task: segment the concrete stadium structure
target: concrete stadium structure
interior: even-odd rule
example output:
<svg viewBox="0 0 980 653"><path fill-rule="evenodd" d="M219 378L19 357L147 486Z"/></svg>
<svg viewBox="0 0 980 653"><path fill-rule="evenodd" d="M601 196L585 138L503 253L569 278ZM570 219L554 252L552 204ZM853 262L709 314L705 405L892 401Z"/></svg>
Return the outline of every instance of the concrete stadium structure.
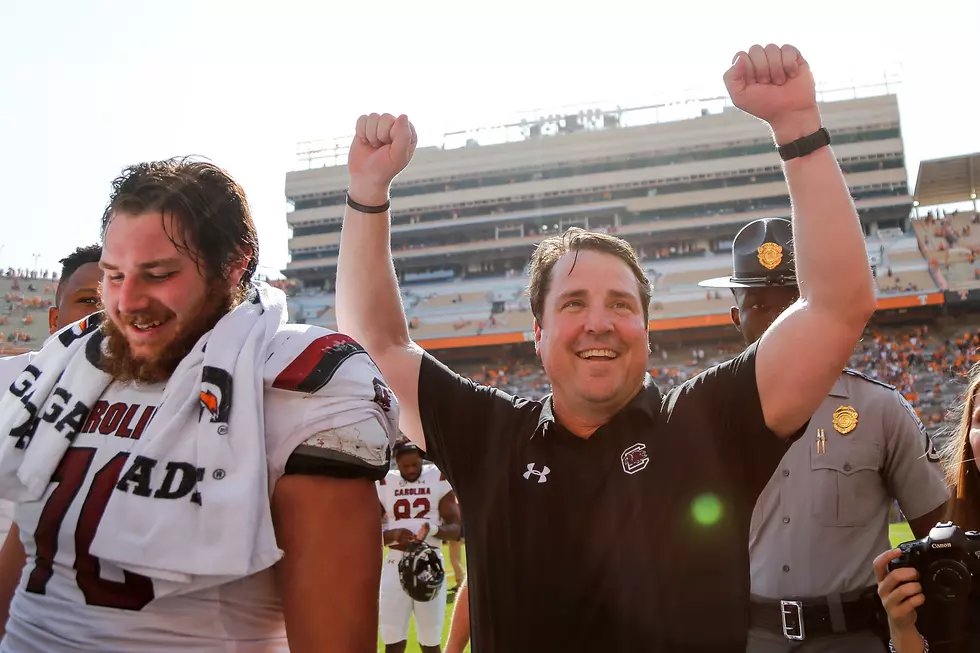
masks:
<svg viewBox="0 0 980 653"><path fill-rule="evenodd" d="M790 216L790 201L770 135L763 124L716 99L684 104L690 119L669 119L671 106L566 114L452 135L462 146L420 147L413 162L393 185L393 253L414 338L430 349L443 349L521 342L530 338L532 321L523 292L527 280L523 269L537 241L575 225L626 237L638 250L656 288L651 304L651 330L662 331L728 325L729 297L697 288L698 280L730 271L730 241L745 223L764 216ZM820 107L864 226L871 264L890 273L878 276L882 307L901 309L942 303L942 295L910 225L912 198L908 185L897 99L893 94L882 94L823 103ZM334 326L332 295L347 179L344 138L318 148L304 148L307 169L287 173L285 191L294 209L288 213L290 262L283 273L303 283L305 290L291 299L293 319ZM486 135L506 142L482 144Z"/></svg>

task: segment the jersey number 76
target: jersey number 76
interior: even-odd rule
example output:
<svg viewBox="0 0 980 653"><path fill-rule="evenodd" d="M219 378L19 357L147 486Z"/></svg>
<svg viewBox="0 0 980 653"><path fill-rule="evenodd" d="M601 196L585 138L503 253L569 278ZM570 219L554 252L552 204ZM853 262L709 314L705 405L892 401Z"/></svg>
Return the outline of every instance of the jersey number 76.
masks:
<svg viewBox="0 0 980 653"><path fill-rule="evenodd" d="M74 534L76 582L88 605L136 611L140 610L154 599L153 581L147 577L124 570L124 582L101 579L100 574L100 561L89 552L102 516L128 456L128 452L119 452L96 473L82 505ZM53 574L53 562L57 553L58 539L66 513L79 492L95 456L96 448L69 447L51 479L57 484L42 509L34 536L36 547L35 565L26 584L26 592L45 594L47 585Z"/></svg>

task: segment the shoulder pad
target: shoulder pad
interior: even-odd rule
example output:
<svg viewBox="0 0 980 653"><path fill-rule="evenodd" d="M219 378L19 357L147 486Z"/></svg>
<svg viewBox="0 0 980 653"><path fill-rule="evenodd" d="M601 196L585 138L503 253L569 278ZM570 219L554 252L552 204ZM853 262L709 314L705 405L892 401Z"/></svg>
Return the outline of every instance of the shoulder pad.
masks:
<svg viewBox="0 0 980 653"><path fill-rule="evenodd" d="M328 328L315 325L286 323L279 326L268 349L272 353L284 352L295 356L299 354L312 344L324 338L332 336L347 339L346 335Z"/></svg>
<svg viewBox="0 0 980 653"><path fill-rule="evenodd" d="M857 377L869 382L886 388L893 391L897 391L895 386L872 378L857 370L849 368L845 368L842 373L852 376Z"/></svg>
<svg viewBox="0 0 980 653"><path fill-rule="evenodd" d="M280 327L271 344L264 372L267 385L279 389L314 394L327 385L345 362L359 354L360 362L345 368L345 377L352 375L364 376L369 384L374 377L383 385L379 372L363 348L351 338L341 333L317 326L287 324ZM376 394L382 389L375 387Z"/></svg>

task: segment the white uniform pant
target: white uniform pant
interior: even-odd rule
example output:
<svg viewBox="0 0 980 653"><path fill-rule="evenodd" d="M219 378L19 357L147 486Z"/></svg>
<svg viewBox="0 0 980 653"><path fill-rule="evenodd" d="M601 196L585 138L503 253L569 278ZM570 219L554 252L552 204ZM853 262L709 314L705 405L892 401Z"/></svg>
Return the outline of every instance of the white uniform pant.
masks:
<svg viewBox="0 0 980 653"><path fill-rule="evenodd" d="M440 646L447 602L447 590L445 581L436 596L429 602L415 602L402 588L398 572L398 564L403 555L400 551L389 550L382 570L380 592L380 613L379 617L382 642L386 645L398 643L407 639L410 617L414 611L419 646ZM440 560L443 554L439 551Z"/></svg>

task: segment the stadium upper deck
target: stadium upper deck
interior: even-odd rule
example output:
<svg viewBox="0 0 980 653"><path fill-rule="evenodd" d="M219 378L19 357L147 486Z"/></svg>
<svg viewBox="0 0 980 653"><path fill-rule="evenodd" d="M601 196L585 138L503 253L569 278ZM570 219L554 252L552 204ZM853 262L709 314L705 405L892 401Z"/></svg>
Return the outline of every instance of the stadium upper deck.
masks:
<svg viewBox="0 0 980 653"><path fill-rule="evenodd" d="M762 124L729 107L693 119L630 126L639 110L557 117L523 125L523 140L493 145L470 144L459 148L420 147L412 166L396 180L392 240L396 266L403 283L498 275L523 268L536 242L546 235L574 225L607 230L625 237L651 258L726 250L738 229L748 221L766 215L789 215L789 200L770 135ZM880 228L903 228L910 207L897 104L893 94L823 104L821 109L834 138L835 147L869 234ZM335 165L287 173L285 194L295 207L286 217L294 233L289 243L291 261L284 272L309 286L329 288L334 278L347 175L345 166Z"/></svg>
<svg viewBox="0 0 980 653"><path fill-rule="evenodd" d="M464 147L420 147L412 164L393 186L392 249L414 338L433 348L516 342L528 338L532 323L522 291L527 282L523 270L536 243L546 236L576 225L625 237L636 247L656 288L651 304L651 329L664 330L727 324L730 301L724 293L706 293L696 282L729 270L731 239L746 222L765 216L790 216L790 203L779 160L766 127L731 107L702 107L699 117L652 124L642 110L582 113L509 126L519 140L482 146L472 137ZM942 302L936 280L908 224L912 200L908 189L897 102L893 94L826 102L820 107L866 231L869 259L879 270L878 285L884 308L904 308ZM288 173L285 192L296 208L286 216L293 231L287 276L302 281L307 290L291 300L292 318L334 326L332 294L347 178L344 143L338 140L332 149L320 150L318 156L332 155L331 165Z"/></svg>

